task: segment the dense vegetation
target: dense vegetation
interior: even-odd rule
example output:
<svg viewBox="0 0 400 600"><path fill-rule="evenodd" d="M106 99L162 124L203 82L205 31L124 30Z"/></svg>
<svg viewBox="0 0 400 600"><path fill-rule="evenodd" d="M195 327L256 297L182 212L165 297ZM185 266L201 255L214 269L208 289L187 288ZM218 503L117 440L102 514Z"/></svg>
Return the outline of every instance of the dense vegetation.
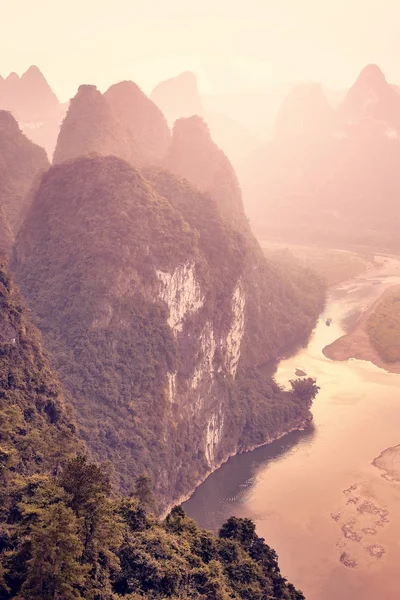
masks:
<svg viewBox="0 0 400 600"><path fill-rule="evenodd" d="M380 301L367 320L366 328L369 338L382 360L390 363L400 361L400 291Z"/></svg>
<svg viewBox="0 0 400 600"><path fill-rule="evenodd" d="M27 203L30 199L28 192L40 173L48 169L49 164L44 150L27 139L20 129L14 117L6 111L0 111L0 202L12 231L16 232L21 222L21 217L24 213Z"/></svg>
<svg viewBox="0 0 400 600"><path fill-rule="evenodd" d="M373 265L373 260L371 256L357 254L350 252L326 248L277 243L269 240L260 240L261 246L266 257L282 266L286 265L289 269L295 266L310 269L329 287L334 286L340 283L353 278L364 272Z"/></svg>
<svg viewBox="0 0 400 600"><path fill-rule="evenodd" d="M111 86L104 95L114 115L130 133L136 144L137 152L136 162L134 166L139 167L148 166L154 164L163 158L171 141L171 134L166 120L163 114L153 101L149 99L133 81L125 81Z"/></svg>
<svg viewBox="0 0 400 600"><path fill-rule="evenodd" d="M249 520L232 518L223 526L218 537L202 529L184 515L182 508L176 506L161 523L152 514L157 510L149 478L143 474L132 481L133 496L121 498L111 489L112 469L111 464L95 465L78 453L80 445L74 427L66 410L58 381L50 369L41 347L39 335L26 316L26 310L10 277L1 262L0 270L0 597L5 600L96 600L179 599L215 600L242 599L300 600L305 597L281 576L276 554L255 532L254 524ZM299 396L308 405L317 387L310 381Z"/></svg>
<svg viewBox="0 0 400 600"><path fill-rule="evenodd" d="M30 323L19 295L10 277L5 270L4 259L0 259L0 449L0 469L11 468L14 473L28 474L56 468L60 464L60 460L77 448L77 439L75 435L75 427L66 414L63 398L58 380L50 370L47 359L42 350L40 337L35 327Z"/></svg>
<svg viewBox="0 0 400 600"><path fill-rule="evenodd" d="M8 256L11 250L12 245L13 241L13 235L1 205L0 203L0 254L2 253L7 256Z"/></svg>
<svg viewBox="0 0 400 600"><path fill-rule="evenodd" d="M53 158L53 163L60 163L81 156L96 154L103 156L114 155L135 164L137 153L135 142L132 136L114 115L104 96L92 85L81 85L76 95L70 102L69 109L61 126Z"/></svg>
<svg viewBox="0 0 400 600"><path fill-rule="evenodd" d="M230 518L222 527L218 537L201 529L185 515L181 507L175 507L161 524L147 511L151 497L145 478L139 478L135 496L121 500L112 497L108 471L79 456L68 462L57 476L30 476L1 488L0 593L2 599L47 600L116 600L164 599L230 600L301 600L305 597L281 576L276 554L255 532L254 524L248 519Z"/></svg>
<svg viewBox="0 0 400 600"><path fill-rule="evenodd" d="M322 301L322 287L311 274L288 281L286 273L266 261L250 240L221 218L215 201L186 182L160 170L145 171L145 179L125 162L114 157L85 158L55 166L45 175L19 235L12 264L54 358L54 364L76 410L76 417L92 457L100 461L110 460L115 468L114 483L125 492L131 492L133 477L146 470L152 476L161 510L189 491L214 466L239 449L246 449L302 423L309 418L308 408L293 394L281 391L272 380L253 371L254 365L273 359L291 341L309 333ZM180 265L195 264L195 274L205 300L201 309L187 317L182 333L174 335L168 324L168 307L157 299L157 269L172 274ZM204 365L204 340L210 328L215 340L225 340L231 325L232 292L242 276L246 292L246 322L240 366L235 380L224 361L225 346L219 344L197 388L192 384L198 365ZM219 414L224 422L221 436L209 452L210 427L217 427ZM175 383L172 391L167 378L175 373Z"/></svg>

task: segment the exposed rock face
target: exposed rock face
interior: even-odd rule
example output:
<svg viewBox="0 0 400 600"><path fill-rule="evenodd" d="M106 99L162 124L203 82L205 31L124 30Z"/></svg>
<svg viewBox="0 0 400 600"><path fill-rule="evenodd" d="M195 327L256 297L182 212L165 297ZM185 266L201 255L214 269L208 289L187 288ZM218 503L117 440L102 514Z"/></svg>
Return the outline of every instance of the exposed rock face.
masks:
<svg viewBox="0 0 400 600"><path fill-rule="evenodd" d="M125 81L112 86L105 92L104 96L109 104L115 116L131 134L136 143L138 166L149 166L158 162L165 155L171 140L171 134L166 119L156 104L146 96L136 84L131 81Z"/></svg>
<svg viewBox="0 0 400 600"><path fill-rule="evenodd" d="M45 148L50 157L53 153L60 125L66 109L60 103L41 72L36 66L32 66L20 77L15 73L11 73L6 79L0 78L0 108L11 112L28 138Z"/></svg>
<svg viewBox="0 0 400 600"><path fill-rule="evenodd" d="M277 122L275 139L267 145L249 162L246 176L243 181L244 196L247 210L254 227L259 235L271 235L293 242L307 243L311 241L345 246L356 244L382 250L397 250L400 246L397 233L400 222L400 214L397 207L400 190L400 95L387 83L383 74L377 66L369 65L361 74L343 101L335 111L330 109L320 90L315 85L311 93L304 94L304 87L291 94L284 104Z"/></svg>
<svg viewBox="0 0 400 600"><path fill-rule="evenodd" d="M22 216L30 199L29 194L30 189L39 176L48 168L49 164L44 150L27 139L20 129L14 117L8 112L0 110L0 202L11 230L15 233L19 227Z"/></svg>
<svg viewBox="0 0 400 600"><path fill-rule="evenodd" d="M59 163L64 162L80 156L95 154L102 156L112 155L117 156L133 164L136 163L138 155L135 142L130 134L114 115L106 99L93 85L81 85L75 97L71 100L67 114L62 124L54 154L53 163Z"/></svg>
<svg viewBox="0 0 400 600"><path fill-rule="evenodd" d="M113 157L80 159L55 166L45 175L18 238L12 264L28 301L52 351L59 372L73 402L83 434L94 457L113 460L120 489L131 492L134 475L146 471L152 474L161 508L190 491L202 478L230 455L264 441L303 421L309 413L291 394L282 394L272 379L255 377L250 385L248 369L254 364L272 359L292 338L309 331L315 314L297 306L296 295L290 283L251 250L249 241L220 215L215 199L168 172L153 168L144 172L144 177L125 162ZM247 274L251 258L261 281L257 287L254 272Z"/></svg>

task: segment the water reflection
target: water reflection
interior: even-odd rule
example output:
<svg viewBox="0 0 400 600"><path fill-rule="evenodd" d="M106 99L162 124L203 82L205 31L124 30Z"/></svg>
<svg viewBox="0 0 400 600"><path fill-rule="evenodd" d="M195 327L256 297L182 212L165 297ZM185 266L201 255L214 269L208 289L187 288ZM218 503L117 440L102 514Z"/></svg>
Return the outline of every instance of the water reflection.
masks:
<svg viewBox="0 0 400 600"><path fill-rule="evenodd" d="M302 446L309 444L315 435L315 426L311 424L303 431L292 432L270 444L259 448L251 452L232 457L222 468L210 475L204 483L196 490L192 496L183 506L188 515L195 519L204 528L217 531L230 515L238 515L242 512L239 505L247 503L257 482L257 478L260 471L264 472L267 467Z"/></svg>
<svg viewBox="0 0 400 600"><path fill-rule="evenodd" d="M387 258L381 272L371 272L331 290L325 310L306 348L300 349L296 355L275 365L264 365L280 384L285 385L293 377L297 367L316 379L321 389L313 407L314 426L305 431L292 433L270 445L231 459L203 483L184 506L186 511L204 527L217 530L230 514L255 519L258 534L279 553L281 569L285 576L304 592L308 600L400 600L399 566L400 560L400 483L387 481L372 463L385 449L400 444L400 376L388 373L366 361L333 362L323 355L323 348L345 333L346 329L353 327L356 320L389 286L400 283L400 262ZM326 326L327 317L333 318L331 326Z"/></svg>

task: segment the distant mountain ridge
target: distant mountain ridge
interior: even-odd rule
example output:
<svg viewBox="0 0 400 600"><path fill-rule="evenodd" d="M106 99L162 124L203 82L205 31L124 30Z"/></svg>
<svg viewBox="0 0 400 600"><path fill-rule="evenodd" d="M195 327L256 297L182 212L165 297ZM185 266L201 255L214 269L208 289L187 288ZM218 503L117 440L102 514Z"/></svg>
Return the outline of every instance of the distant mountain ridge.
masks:
<svg viewBox="0 0 400 600"><path fill-rule="evenodd" d="M194 116L202 117L209 127L213 139L225 153L236 169L240 169L242 162L259 146L259 139L247 130L245 126L226 115L206 109L198 88L196 75L188 71L158 84L150 94L150 98L158 105L165 115L172 128L176 120L182 118L188 118Z"/></svg>
<svg viewBox="0 0 400 600"><path fill-rule="evenodd" d="M246 176L243 181L245 204L254 227L260 236L272 236L289 241L368 246L382 250L396 250L400 247L397 232L400 222L398 200L400 193L400 96L392 86L388 84L381 70L375 65L369 65L362 72L337 109L330 108L320 88L314 87L295 89L282 106L272 142L266 145L248 162Z"/></svg>
<svg viewBox="0 0 400 600"><path fill-rule="evenodd" d="M45 148L51 159L58 133L59 127L66 109L65 105L62 106L39 68L33 65L20 77L14 72L9 74L6 78L0 77L0 109L10 111L18 122L22 130L31 140Z"/></svg>

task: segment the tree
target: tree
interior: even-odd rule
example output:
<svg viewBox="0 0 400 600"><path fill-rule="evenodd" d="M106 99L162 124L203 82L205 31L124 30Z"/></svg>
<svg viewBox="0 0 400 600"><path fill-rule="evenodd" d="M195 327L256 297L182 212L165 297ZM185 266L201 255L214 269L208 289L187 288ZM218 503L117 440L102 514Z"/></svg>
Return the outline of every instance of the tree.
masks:
<svg viewBox="0 0 400 600"><path fill-rule="evenodd" d="M32 557L28 562L28 571L26 580L22 588L22 597L26 600L78 600L82 599L79 588L84 582L87 568L79 562L83 551L83 546L78 536L78 521L73 511L62 503L58 503L50 507L39 523L33 527L31 536L32 546Z"/></svg>
<svg viewBox="0 0 400 600"><path fill-rule="evenodd" d="M298 379L292 380L290 382L292 389L292 393L294 397L310 407L312 402L318 393L320 388L316 383L314 379L310 378L303 379L299 377Z"/></svg>
<svg viewBox="0 0 400 600"><path fill-rule="evenodd" d="M104 600L112 597L111 590L111 572L119 570L119 562L116 552L122 540L122 529L120 516L109 498L111 487L108 475L102 467L89 463L85 456L79 456L67 463L59 478L60 484L68 494L70 499L68 504L80 521L80 539L83 545L82 562L90 566L85 589L85 600Z"/></svg>
<svg viewBox="0 0 400 600"><path fill-rule="evenodd" d="M242 546L243 548L248 549L253 543L256 538L255 529L255 524L249 519L245 518L245 519L234 517L230 517L223 525L219 533L219 538L232 539L238 541Z"/></svg>
<svg viewBox="0 0 400 600"><path fill-rule="evenodd" d="M153 494L152 487L152 482L150 476L143 474L136 478L135 483L135 487L134 496L138 499L140 504L148 511L156 513L157 509Z"/></svg>

